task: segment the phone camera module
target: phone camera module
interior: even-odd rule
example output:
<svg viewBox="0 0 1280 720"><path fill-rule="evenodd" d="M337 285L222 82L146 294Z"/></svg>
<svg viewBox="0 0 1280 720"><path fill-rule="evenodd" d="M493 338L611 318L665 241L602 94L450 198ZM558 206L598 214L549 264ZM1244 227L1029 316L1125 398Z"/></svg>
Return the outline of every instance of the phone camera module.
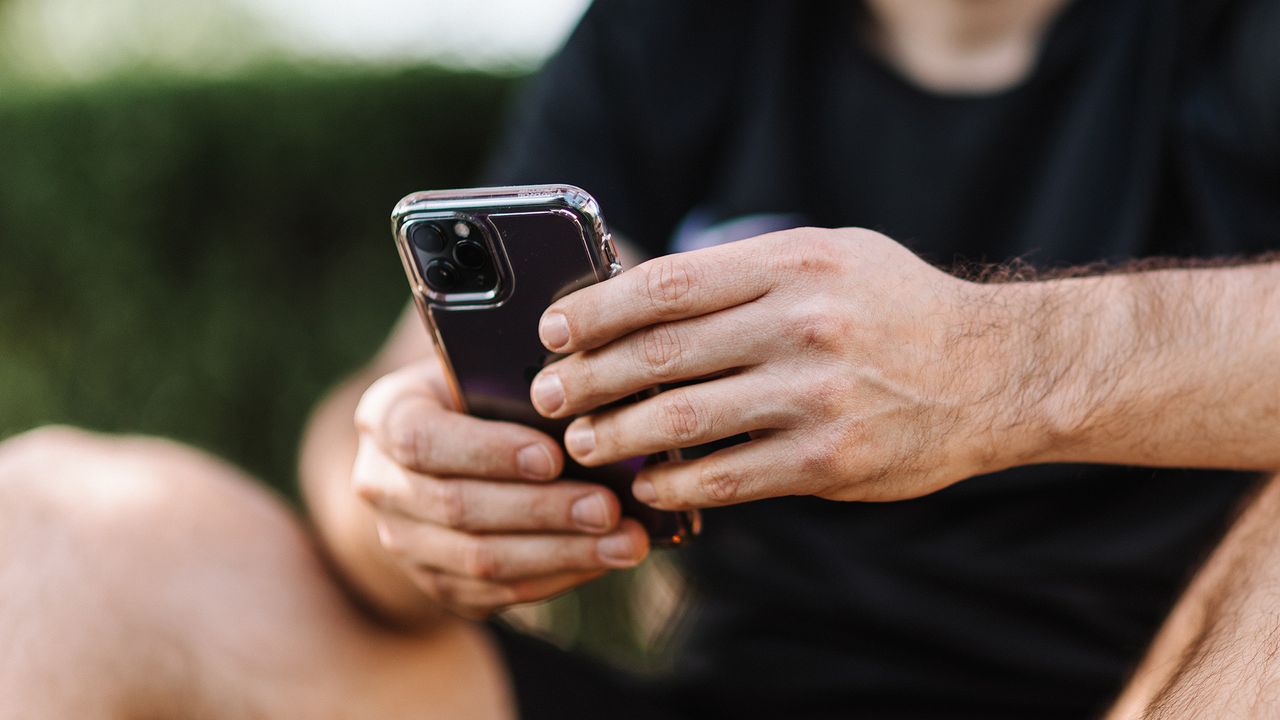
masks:
<svg viewBox="0 0 1280 720"><path fill-rule="evenodd" d="M428 286L434 291L443 293L454 289L459 280L459 273L452 263L443 259L434 259L425 267L424 278Z"/></svg>
<svg viewBox="0 0 1280 720"><path fill-rule="evenodd" d="M459 266L471 270L484 268L488 263L488 253L482 244L471 240L463 240L456 244L453 251L453 256Z"/></svg>
<svg viewBox="0 0 1280 720"><path fill-rule="evenodd" d="M407 248L418 268L419 276L434 297L432 301L442 303L468 303L485 301L500 289L501 275L498 270L489 232L483 223L463 214L448 218L424 218L408 226L406 230Z"/></svg>
<svg viewBox="0 0 1280 720"><path fill-rule="evenodd" d="M447 239L443 231L433 223L417 223L410 228L409 235L410 242L418 250L425 253L439 253L443 251L447 243Z"/></svg>

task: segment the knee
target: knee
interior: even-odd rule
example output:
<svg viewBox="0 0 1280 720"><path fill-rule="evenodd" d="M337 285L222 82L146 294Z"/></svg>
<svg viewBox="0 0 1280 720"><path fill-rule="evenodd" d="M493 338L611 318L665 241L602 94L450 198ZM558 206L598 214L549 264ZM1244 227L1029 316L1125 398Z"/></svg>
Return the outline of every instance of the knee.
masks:
<svg viewBox="0 0 1280 720"><path fill-rule="evenodd" d="M5 529L4 560L9 568L21 561L13 555L24 540L48 541L54 536L65 535L73 525L89 521L95 515L102 519L111 514L107 507L120 504L112 501L113 496L128 495L124 486L125 475L114 472L113 442L103 436L68 427L52 426L36 429L0 442L0 526Z"/></svg>
<svg viewBox="0 0 1280 720"><path fill-rule="evenodd" d="M0 507L9 508L26 503L42 503L68 502L68 511L74 507L88 508L113 505L112 499L142 498L144 486L156 474L148 467L154 459L154 453L145 451L139 444L154 441L101 434L67 426L46 426L17 435L0 443L0 494L5 500Z"/></svg>
<svg viewBox="0 0 1280 720"><path fill-rule="evenodd" d="M158 438L103 435L64 427L50 426L0 442L0 607L11 588L30 596L39 585L52 592L73 588L114 598L140 616L221 614L221 608L242 606L251 594L263 613L273 602L282 617L305 606L333 613L345 611L345 602L328 579L327 570L303 524L282 500L236 468L196 449Z"/></svg>
<svg viewBox="0 0 1280 720"><path fill-rule="evenodd" d="M154 546L173 525L188 526L201 516L233 517L246 504L268 507L274 503L234 469L198 451L156 438L105 435L63 426L52 426L33 430L0 442L0 525L8 534L76 536L80 541L109 542L101 549L132 536L143 536Z"/></svg>
<svg viewBox="0 0 1280 720"><path fill-rule="evenodd" d="M63 427L46 427L0 442L0 595L24 596L33 601L42 593L90 592L140 610L173 600L217 570L225 570L223 593L234 593L242 583L288 569L294 574L320 572L304 528L284 502L235 468L197 450L158 438L111 436Z"/></svg>
<svg viewBox="0 0 1280 720"><path fill-rule="evenodd" d="M37 481L40 466L65 457L69 453L77 454L91 447L97 436L92 433L69 426L43 426L0 441L0 491L13 491L15 484L26 480Z"/></svg>
<svg viewBox="0 0 1280 720"><path fill-rule="evenodd" d="M208 648L263 629L248 620L267 613L276 622L317 603L339 607L302 527L284 503L232 467L194 449L154 438L111 436L51 426L0 442L0 636L30 640L10 654L0 648L0 714L7 717L2 696L23 686L38 688L63 675L97 679L93 697L120 703L175 697L173 687L194 698L209 667L222 667Z"/></svg>

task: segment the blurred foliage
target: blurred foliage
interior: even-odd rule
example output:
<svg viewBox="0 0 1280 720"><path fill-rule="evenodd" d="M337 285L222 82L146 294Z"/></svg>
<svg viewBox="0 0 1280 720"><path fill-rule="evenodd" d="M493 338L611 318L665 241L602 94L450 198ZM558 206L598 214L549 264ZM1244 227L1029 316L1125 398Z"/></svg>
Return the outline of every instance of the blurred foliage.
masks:
<svg viewBox="0 0 1280 720"><path fill-rule="evenodd" d="M240 464L286 493L292 493L296 447L305 416L326 388L370 356L407 299L407 287L389 236L389 211L410 190L470 184L499 122L511 78L435 70L304 73L281 68L234 80L183 80L137 77L58 90L0 88L0 409L0 437L35 425L62 421L98 429L162 434L212 450Z"/></svg>
<svg viewBox="0 0 1280 720"><path fill-rule="evenodd" d="M244 467L294 499L296 451L307 414L326 390L369 358L407 300L407 287L388 232L391 205L411 190L471 185L504 114L503 105L517 78L425 68L398 71L333 68L320 71L283 66L228 80L138 76L63 87L0 85L0 438L45 423L69 423L101 430L160 434L205 448ZM556 601L542 615L563 642L637 666L648 664L627 601L634 574L616 574Z"/></svg>

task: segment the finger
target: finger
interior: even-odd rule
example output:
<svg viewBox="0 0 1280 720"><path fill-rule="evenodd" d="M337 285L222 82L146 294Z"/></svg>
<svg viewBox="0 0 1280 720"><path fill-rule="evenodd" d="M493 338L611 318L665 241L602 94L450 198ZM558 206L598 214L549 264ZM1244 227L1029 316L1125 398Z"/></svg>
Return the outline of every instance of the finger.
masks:
<svg viewBox="0 0 1280 720"><path fill-rule="evenodd" d="M670 255L648 261L610 280L581 289L552 304L543 315L539 329L544 344L553 351L567 353L594 348L650 324L702 315L757 299L774 286L776 274L768 270L768 246L756 238L697 251Z"/></svg>
<svg viewBox="0 0 1280 720"><path fill-rule="evenodd" d="M575 420L566 430L566 445L572 457L582 464L591 467L672 449L690 447L757 430L784 427L794 421L797 412L774 399L784 396L778 383L763 373L746 372L669 390L634 404L625 405Z"/></svg>
<svg viewBox="0 0 1280 720"><path fill-rule="evenodd" d="M604 575L604 570L556 573L551 575L507 582L497 582L450 574L422 566L413 566L407 569L410 578L425 593L447 607L483 615L514 605L547 599Z"/></svg>
<svg viewBox="0 0 1280 720"><path fill-rule="evenodd" d="M573 535L495 535L471 534L431 523L424 523L396 515L383 515L378 522L380 540L388 553L402 561L415 563L453 574L489 580L511 580L541 576L566 571L590 571L634 566L644 558L649 548L648 539L641 525L633 519L624 519L615 531L603 536Z"/></svg>
<svg viewBox="0 0 1280 720"><path fill-rule="evenodd" d="M759 364L776 345L776 329L760 321L757 304L749 303L711 315L649 326L597 349L571 355L546 368L535 378L531 388L533 402L540 412L548 417L562 417L587 412L601 405L658 385L703 377L731 369Z"/></svg>
<svg viewBox="0 0 1280 720"><path fill-rule="evenodd" d="M546 434L520 424L482 420L446 409L431 392L409 383L403 375L391 374L379 380L366 392L357 409L356 420L359 431L372 438L385 454L396 462L414 471L442 475L461 475L486 478L544 480L556 477L561 471L563 460L558 444Z"/></svg>
<svg viewBox="0 0 1280 720"><path fill-rule="evenodd" d="M361 451L356 487L359 494L380 509L414 519L472 532L584 532L601 534L616 528L620 515L620 506L615 494L602 486L579 482L526 483L438 477L411 472L395 464L373 448L368 453Z"/></svg>
<svg viewBox="0 0 1280 720"><path fill-rule="evenodd" d="M779 447L779 434L770 434L764 438L721 450L696 460L658 464L644 469L637 476L632 488L633 494L638 500L658 509L677 510L724 506L786 494L803 494L809 483L798 464L784 461L790 455ZM780 493L778 488L786 488L785 493Z"/></svg>

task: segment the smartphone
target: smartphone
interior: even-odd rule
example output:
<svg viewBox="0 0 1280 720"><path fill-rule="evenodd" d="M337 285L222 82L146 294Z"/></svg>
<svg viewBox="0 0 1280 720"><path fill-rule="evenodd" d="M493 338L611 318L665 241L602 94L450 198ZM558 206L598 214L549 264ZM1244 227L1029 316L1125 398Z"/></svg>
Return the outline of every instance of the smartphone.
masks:
<svg viewBox="0 0 1280 720"><path fill-rule="evenodd" d="M418 192L398 202L392 214L393 234L417 307L443 361L454 401L468 414L532 426L563 442L564 430L572 419L547 419L536 411L529 396L532 379L546 365L561 357L542 346L537 329L543 311L559 298L620 273L622 268L596 201L585 191L565 184ZM633 499L630 488L636 472L648 464L678 459L678 450L594 468L582 467L565 454L564 477L603 484L620 499L622 513L643 523L654 545L671 546L688 542L700 529L699 513L658 511Z"/></svg>

